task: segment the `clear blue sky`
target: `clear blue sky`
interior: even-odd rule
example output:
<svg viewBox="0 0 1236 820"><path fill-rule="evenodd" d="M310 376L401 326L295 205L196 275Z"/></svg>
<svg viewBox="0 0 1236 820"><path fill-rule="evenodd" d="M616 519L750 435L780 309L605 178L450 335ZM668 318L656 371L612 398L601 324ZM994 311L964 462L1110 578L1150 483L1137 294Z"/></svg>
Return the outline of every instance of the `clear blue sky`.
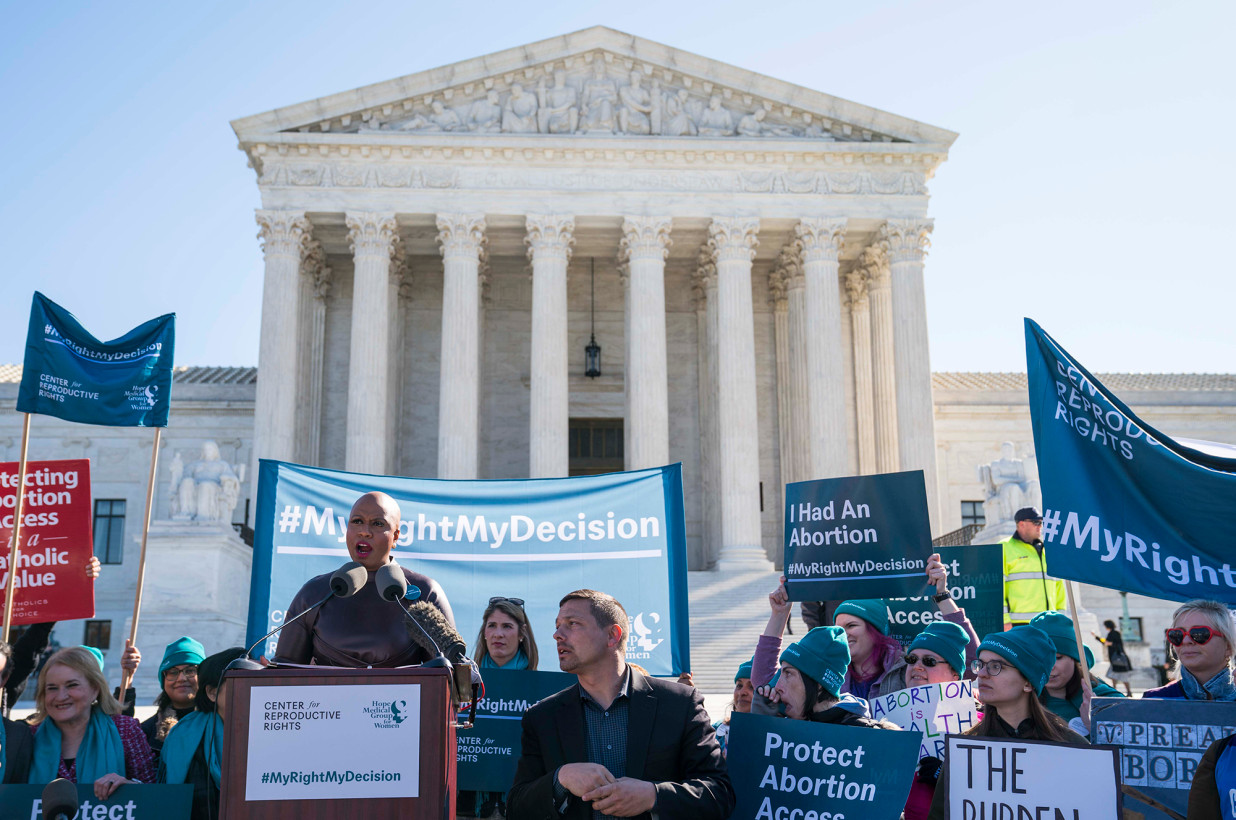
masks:
<svg viewBox="0 0 1236 820"><path fill-rule="evenodd" d="M1236 173L1227 144L1236 134L1234 2L861 2L565 3L284 3L0 3L0 94L9 116L0 133L0 242L5 296L0 300L0 362L20 362L31 294L36 287L71 309L99 337L110 338L159 313L177 311L179 364L251 365L257 360L262 264L252 211L258 204L258 190L228 124L231 119L600 24L961 133L931 186L936 230L926 272L932 361L935 370L1025 370L1020 317L1030 314L1093 371L1236 371L1236 332L1232 318Z"/></svg>

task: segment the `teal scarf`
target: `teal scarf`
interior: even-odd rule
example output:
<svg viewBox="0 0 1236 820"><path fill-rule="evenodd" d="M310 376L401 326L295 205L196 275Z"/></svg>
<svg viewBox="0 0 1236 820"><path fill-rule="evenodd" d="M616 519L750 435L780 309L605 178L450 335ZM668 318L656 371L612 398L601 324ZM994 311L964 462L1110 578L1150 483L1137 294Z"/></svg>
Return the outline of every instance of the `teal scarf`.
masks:
<svg viewBox="0 0 1236 820"><path fill-rule="evenodd" d="M519 648L517 654L505 665L499 666L487 652L481 664L481 668L486 668L512 670L520 671L529 669L529 661L523 649Z"/></svg>
<svg viewBox="0 0 1236 820"><path fill-rule="evenodd" d="M216 712L195 711L181 719L166 736L161 752L161 773L160 782L170 784L186 784L193 757L204 742L209 741L204 751L211 777L217 787L221 782L221 762L223 731L223 723Z"/></svg>
<svg viewBox="0 0 1236 820"><path fill-rule="evenodd" d="M119 732L112 717L104 713L96 706L92 708L90 718L76 756L76 782L86 784L92 783L105 774L113 773L126 776L125 755ZM57 777L62 757L62 733L51 718L42 721L34 737L34 753L28 783L33 784L46 784Z"/></svg>

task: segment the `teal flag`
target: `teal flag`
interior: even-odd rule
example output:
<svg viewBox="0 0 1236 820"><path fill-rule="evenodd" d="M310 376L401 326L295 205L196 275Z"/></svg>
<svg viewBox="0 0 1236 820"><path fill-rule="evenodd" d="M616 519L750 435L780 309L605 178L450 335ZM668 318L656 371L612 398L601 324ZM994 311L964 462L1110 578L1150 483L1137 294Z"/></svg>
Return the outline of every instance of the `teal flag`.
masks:
<svg viewBox="0 0 1236 820"><path fill-rule="evenodd" d="M110 426L167 427L171 393L175 314L168 314L146 322L118 338L104 343L88 332L71 313L36 291L33 298L21 384L16 409L20 412L48 415L74 422Z"/></svg>

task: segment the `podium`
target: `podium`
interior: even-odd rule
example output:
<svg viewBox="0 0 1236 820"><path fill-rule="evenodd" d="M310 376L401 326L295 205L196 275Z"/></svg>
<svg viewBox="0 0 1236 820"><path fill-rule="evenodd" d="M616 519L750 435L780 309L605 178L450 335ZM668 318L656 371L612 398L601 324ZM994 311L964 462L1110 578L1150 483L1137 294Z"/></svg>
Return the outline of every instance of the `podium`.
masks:
<svg viewBox="0 0 1236 820"><path fill-rule="evenodd" d="M456 741L450 690L450 671L444 668L355 669L274 667L263 670L233 670L227 674L221 710L225 719L221 816L233 820L310 820L412 818L416 820L453 820L455 815Z"/></svg>

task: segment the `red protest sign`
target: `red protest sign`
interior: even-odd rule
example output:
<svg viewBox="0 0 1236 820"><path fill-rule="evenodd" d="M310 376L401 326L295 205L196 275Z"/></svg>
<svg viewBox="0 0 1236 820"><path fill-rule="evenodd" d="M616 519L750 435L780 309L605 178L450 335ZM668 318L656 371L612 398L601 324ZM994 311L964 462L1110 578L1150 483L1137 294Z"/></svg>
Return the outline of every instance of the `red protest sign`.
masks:
<svg viewBox="0 0 1236 820"><path fill-rule="evenodd" d="M89 459L28 462L25 480L25 499L20 533L21 541L15 584L13 624L25 624L93 617L94 613L94 584L85 569L93 550ZM18 462L0 463L0 589L7 588L11 543L17 498ZM0 593L0 614L4 600Z"/></svg>

